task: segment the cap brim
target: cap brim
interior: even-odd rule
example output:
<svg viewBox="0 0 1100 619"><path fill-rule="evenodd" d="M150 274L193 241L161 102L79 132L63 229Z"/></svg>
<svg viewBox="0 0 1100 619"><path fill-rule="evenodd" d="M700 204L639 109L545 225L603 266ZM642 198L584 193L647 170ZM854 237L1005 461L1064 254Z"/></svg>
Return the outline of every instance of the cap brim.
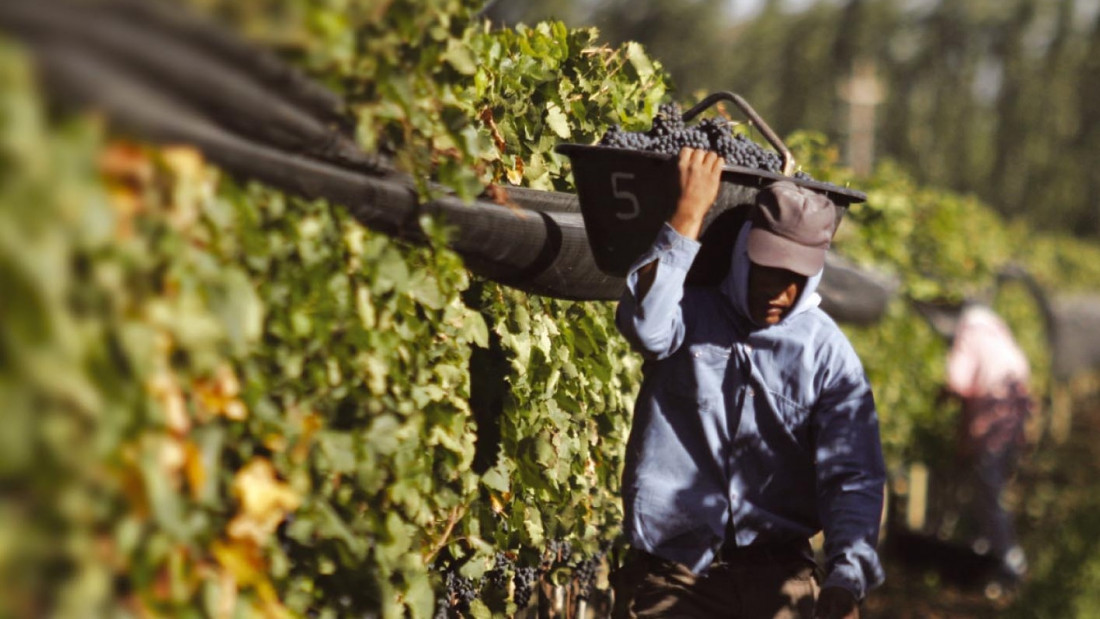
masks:
<svg viewBox="0 0 1100 619"><path fill-rule="evenodd" d="M755 227L749 231L747 249L750 261L765 266L786 269L805 276L815 275L824 267L826 248L808 247L763 229Z"/></svg>

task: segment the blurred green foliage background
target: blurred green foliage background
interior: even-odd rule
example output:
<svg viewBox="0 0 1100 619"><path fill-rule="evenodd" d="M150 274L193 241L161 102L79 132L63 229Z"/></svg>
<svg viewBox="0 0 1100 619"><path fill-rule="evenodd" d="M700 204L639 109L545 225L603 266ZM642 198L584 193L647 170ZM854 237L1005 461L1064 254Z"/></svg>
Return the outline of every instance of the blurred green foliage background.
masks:
<svg viewBox="0 0 1100 619"><path fill-rule="evenodd" d="M874 105L874 153L899 162L920 183L976 195L1004 217L1024 220L1032 227L1095 239L1100 233L1100 211L1096 210L1099 112L1094 104L1100 61L1100 6L1090 0L927 0L656 0L642 4L625 0L546 0L536 3L519 0L499 0L491 5L489 16L504 24L555 18L572 25L596 25L610 42L638 41L673 74L681 96L699 91L733 90L746 97L783 136L795 130L818 130L849 152L849 140L858 129L850 121L851 103L868 97Z"/></svg>
<svg viewBox="0 0 1100 619"><path fill-rule="evenodd" d="M20 48L0 45L0 387L6 427L0 439L0 616L433 616L444 570L478 579L506 551L522 566L545 564L548 541L569 540L573 552L549 562L548 581L566 581L573 566L615 541L619 526L618 477L640 362L614 330L611 304L565 302L530 296L472 277L445 244L446 227L426 221L433 243L411 247L361 227L338 205L305 201L222 175L191 148L138 144L113 136L96 115L51 115ZM605 46L596 31L551 24L494 29L475 16L480 3L451 0L193 0L193 5L280 54L348 99L361 145L390 152L405 170L473 197L489 182L569 191L569 162L551 151L559 141L592 142L611 124L645 127L661 101L695 102L671 89L672 76L639 45ZM891 273L900 281L899 295L881 324L848 328L875 388L889 463L896 475L912 460L941 461L953 443L954 413L935 406L946 345L906 301L992 295L995 274L1008 263L1022 264L1051 290L1095 290L1100 282L1100 248L1083 240L1037 232L1025 219L1009 224L982 198L927 182L919 166L884 162L863 178L841 165L842 152L825 132L789 134L796 158L815 178L866 190L869 201L850 209L836 247L857 264ZM1090 533L1091 494L1080 490L1091 469L1044 451L1049 471L1079 470L1082 480L1048 481L1026 506L1031 526L1064 526L1064 535L1035 548L1034 616L1061 616L1096 605L1086 592L1100 571ZM1043 326L1034 299L1008 287L991 299L1019 334L1036 368L1040 393L1050 390ZM753 104L780 127L810 127L763 95ZM486 595L469 610L474 617L514 613L514 600Z"/></svg>

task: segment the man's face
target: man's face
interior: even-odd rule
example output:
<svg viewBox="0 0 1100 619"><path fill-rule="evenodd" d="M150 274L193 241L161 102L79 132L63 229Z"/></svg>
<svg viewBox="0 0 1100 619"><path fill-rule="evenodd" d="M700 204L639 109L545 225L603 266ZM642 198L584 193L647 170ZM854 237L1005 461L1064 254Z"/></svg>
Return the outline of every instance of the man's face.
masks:
<svg viewBox="0 0 1100 619"><path fill-rule="evenodd" d="M807 277L782 268L768 267L752 263L750 267L747 299L750 318L758 325L775 325L791 311L807 281Z"/></svg>

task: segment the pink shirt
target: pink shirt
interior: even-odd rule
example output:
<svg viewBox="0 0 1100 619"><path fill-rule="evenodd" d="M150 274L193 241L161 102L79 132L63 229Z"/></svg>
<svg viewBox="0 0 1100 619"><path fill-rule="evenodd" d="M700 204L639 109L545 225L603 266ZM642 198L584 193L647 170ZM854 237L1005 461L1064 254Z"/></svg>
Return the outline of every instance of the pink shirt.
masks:
<svg viewBox="0 0 1100 619"><path fill-rule="evenodd" d="M1026 386L1030 378L1030 370L1028 362L1005 323L993 312L987 308L979 306L971 306L964 311L956 328L954 344L948 358L947 369L947 383L950 389L961 396L969 398L1004 397L1008 395L1010 386L1014 381Z"/></svg>
<svg viewBox="0 0 1100 619"><path fill-rule="evenodd" d="M1023 424L1030 411L1031 403L1028 396L1029 364L1005 323L988 308L973 306L964 311L956 328L955 340L947 362L947 381L949 389L963 397L964 428L971 445L980 445L987 451L999 451L1012 443L1023 444Z"/></svg>

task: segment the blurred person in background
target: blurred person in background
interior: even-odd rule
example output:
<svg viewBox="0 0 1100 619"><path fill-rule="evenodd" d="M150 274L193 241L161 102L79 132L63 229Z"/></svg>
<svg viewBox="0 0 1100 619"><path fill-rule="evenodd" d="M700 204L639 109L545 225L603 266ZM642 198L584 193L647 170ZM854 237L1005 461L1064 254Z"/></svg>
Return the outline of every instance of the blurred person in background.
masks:
<svg viewBox="0 0 1100 619"><path fill-rule="evenodd" d="M965 307L955 328L952 346L947 359L946 378L948 394L956 396L963 402L958 435L958 454L972 476L973 512L980 535L973 548L981 554L991 554L999 563L989 595L996 596L1001 592L995 587L1014 588L1026 573L1027 565L1023 549L1018 545L1011 515L1003 508L1002 497L1004 487L1015 471L1020 450L1025 440L1025 425L1034 405L1029 390L1030 370L1029 363L1005 322L989 308L975 302Z"/></svg>

